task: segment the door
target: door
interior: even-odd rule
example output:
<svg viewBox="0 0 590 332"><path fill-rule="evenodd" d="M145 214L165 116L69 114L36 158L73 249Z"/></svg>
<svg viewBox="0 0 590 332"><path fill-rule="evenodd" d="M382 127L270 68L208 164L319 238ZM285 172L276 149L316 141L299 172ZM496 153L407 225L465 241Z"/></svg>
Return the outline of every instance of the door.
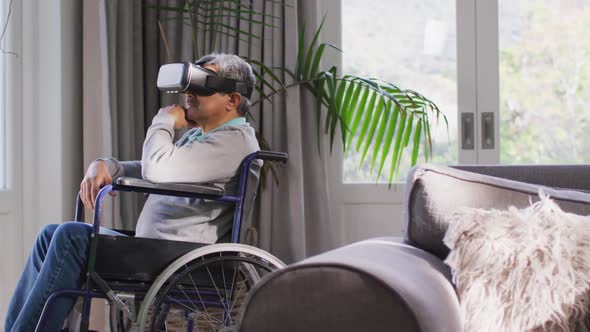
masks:
<svg viewBox="0 0 590 332"><path fill-rule="evenodd" d="M353 0L333 1L329 2L328 16L331 12L341 12L334 18L328 17L327 24L339 27L324 33L327 40L340 42L343 50L338 60L344 73L380 78L404 88L416 90L434 101L448 118L448 128L441 124L433 127L433 157L429 162L441 164L462 164L497 163L499 153L498 136L498 53L493 51L497 45L497 33L489 22L497 19L497 8L492 1L427 0L423 1L379 0L368 2ZM405 189L405 178L410 168L410 164L403 165L395 184L389 187L386 175L377 180L367 164L359 168L360 152L338 153L331 158L333 173L330 183L335 217L338 221L340 245L372 237L385 236L401 236L402 225L401 218ZM496 43L481 42L495 37ZM421 156L418 162L425 162Z"/></svg>

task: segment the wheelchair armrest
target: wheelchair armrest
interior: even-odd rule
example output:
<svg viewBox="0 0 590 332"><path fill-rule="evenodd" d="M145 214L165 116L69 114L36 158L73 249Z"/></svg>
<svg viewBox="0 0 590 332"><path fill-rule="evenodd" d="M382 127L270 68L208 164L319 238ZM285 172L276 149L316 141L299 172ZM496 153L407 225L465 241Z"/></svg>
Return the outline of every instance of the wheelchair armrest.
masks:
<svg viewBox="0 0 590 332"><path fill-rule="evenodd" d="M140 192L147 193L173 196L190 197L203 197L212 196L216 197L223 196L225 193L223 189L216 186L205 184L173 183L155 183L141 179L126 177L120 177L113 186L113 190L120 191Z"/></svg>
<svg viewBox="0 0 590 332"><path fill-rule="evenodd" d="M258 151L257 156L258 159L272 161L286 162L288 158L288 157L287 153L282 152L268 151Z"/></svg>

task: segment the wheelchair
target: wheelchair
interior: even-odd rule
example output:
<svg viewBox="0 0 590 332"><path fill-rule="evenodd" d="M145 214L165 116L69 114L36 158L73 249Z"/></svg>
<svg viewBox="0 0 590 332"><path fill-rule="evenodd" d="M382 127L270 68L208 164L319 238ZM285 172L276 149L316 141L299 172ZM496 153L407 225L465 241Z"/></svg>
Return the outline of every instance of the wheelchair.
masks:
<svg viewBox="0 0 590 332"><path fill-rule="evenodd" d="M283 162L287 161L287 154L273 151L258 151L247 156L241 163L238 173L237 194L229 194L219 187L207 184L153 183L141 179L121 177L114 184L103 187L96 198L87 264L86 282L82 289L61 289L50 295L46 302L35 331L43 331L48 309L57 298L67 296L83 299L81 316L80 331L88 331L91 298L105 298L116 308L111 315L111 330L119 331L237 331L241 315L241 306L249 292L265 276L275 270L283 268L285 264L271 254L253 246L243 244L242 221L252 205L258 188L258 175L262 167L256 160ZM222 201L235 206L230 243L210 244L134 237L134 232L116 230L130 236L110 236L99 233L102 207L105 196L112 191L139 192L149 194L166 195ZM78 193L75 221L82 222L83 204Z"/></svg>

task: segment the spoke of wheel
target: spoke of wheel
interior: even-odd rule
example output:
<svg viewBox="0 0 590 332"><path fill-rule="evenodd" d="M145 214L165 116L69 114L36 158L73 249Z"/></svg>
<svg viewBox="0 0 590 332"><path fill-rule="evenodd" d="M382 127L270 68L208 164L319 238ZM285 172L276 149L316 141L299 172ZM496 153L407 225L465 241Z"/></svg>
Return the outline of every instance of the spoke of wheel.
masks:
<svg viewBox="0 0 590 332"><path fill-rule="evenodd" d="M236 282L236 277L238 269L235 268L235 264L233 268L234 270L234 274L232 278L231 287L229 294L230 300L230 302L232 297L233 299L234 290ZM234 262L233 262L234 264L236 263Z"/></svg>
<svg viewBox="0 0 590 332"><path fill-rule="evenodd" d="M226 303L229 303L230 301L230 299L228 297L228 290L225 278L224 267L223 260L221 263L222 276L224 285L224 292ZM219 256L222 257L222 253L220 251Z"/></svg>
<svg viewBox="0 0 590 332"><path fill-rule="evenodd" d="M224 285L226 288L225 295L226 293L226 299L229 309L226 316L224 318L224 325L227 321L229 317L229 324L232 325L234 324L233 319L231 316L231 310L230 303L232 302L232 298L233 298L236 281L236 277L238 269L235 268L235 261L232 261L234 273L230 284L230 288L228 291L227 286L228 285ZM224 277L224 284L225 282L225 275ZM240 264L239 261L238 264Z"/></svg>
<svg viewBox="0 0 590 332"><path fill-rule="evenodd" d="M179 282L177 285L179 290L180 290L191 304L192 305L193 305L196 312L200 312L200 311L197 306L193 303L192 299L186 294L182 288L182 287ZM197 293L198 295L198 290Z"/></svg>
<svg viewBox="0 0 590 332"><path fill-rule="evenodd" d="M208 266L206 264L205 267L206 268L208 273L219 296L221 304L222 304L225 310L229 309L227 308L225 302L224 304L223 298L219 291L219 289L216 285L214 278L213 278Z"/></svg>
<svg viewBox="0 0 590 332"><path fill-rule="evenodd" d="M205 305L203 300L201 296L199 290L198 292L198 288L195 283L190 272L192 271L189 271L188 275L193 285L202 304L206 314L209 315L207 308L207 306ZM186 269L186 265L185 263L185 267Z"/></svg>
<svg viewBox="0 0 590 332"><path fill-rule="evenodd" d="M246 283L247 282L243 282L238 290L238 291L235 296L233 302L232 300L231 308L230 308L228 317L230 317L232 312L233 308L237 302L238 298L239 300L239 296L241 293L241 289L242 291L243 287ZM226 323L225 319L224 321L224 325Z"/></svg>
<svg viewBox="0 0 590 332"><path fill-rule="evenodd" d="M205 321L209 322L211 324L215 324L218 326L223 327L222 322L209 315L205 316L200 316L203 317ZM182 303L168 295L167 294L167 298L190 310L192 310L191 308ZM213 320L217 321L218 322L214 322Z"/></svg>

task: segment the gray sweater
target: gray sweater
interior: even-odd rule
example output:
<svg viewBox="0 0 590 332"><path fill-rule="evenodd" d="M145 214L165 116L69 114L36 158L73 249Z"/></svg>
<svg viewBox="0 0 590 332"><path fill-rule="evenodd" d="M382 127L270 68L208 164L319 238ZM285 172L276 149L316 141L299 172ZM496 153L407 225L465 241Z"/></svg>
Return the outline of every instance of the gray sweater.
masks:
<svg viewBox="0 0 590 332"><path fill-rule="evenodd" d="M146 134L141 161L119 161L113 158L100 159L105 161L114 182L120 176L138 177L153 182L209 183L223 187L228 194L237 192L239 166L243 158L260 149L253 129L242 117L231 121L203 135L199 129L191 129L180 136L178 131L174 131L174 118L168 115L158 114L154 119ZM231 233L234 208L232 204L201 199L164 196L151 194L148 198L140 215L136 229L136 236L171 240L214 243Z"/></svg>

